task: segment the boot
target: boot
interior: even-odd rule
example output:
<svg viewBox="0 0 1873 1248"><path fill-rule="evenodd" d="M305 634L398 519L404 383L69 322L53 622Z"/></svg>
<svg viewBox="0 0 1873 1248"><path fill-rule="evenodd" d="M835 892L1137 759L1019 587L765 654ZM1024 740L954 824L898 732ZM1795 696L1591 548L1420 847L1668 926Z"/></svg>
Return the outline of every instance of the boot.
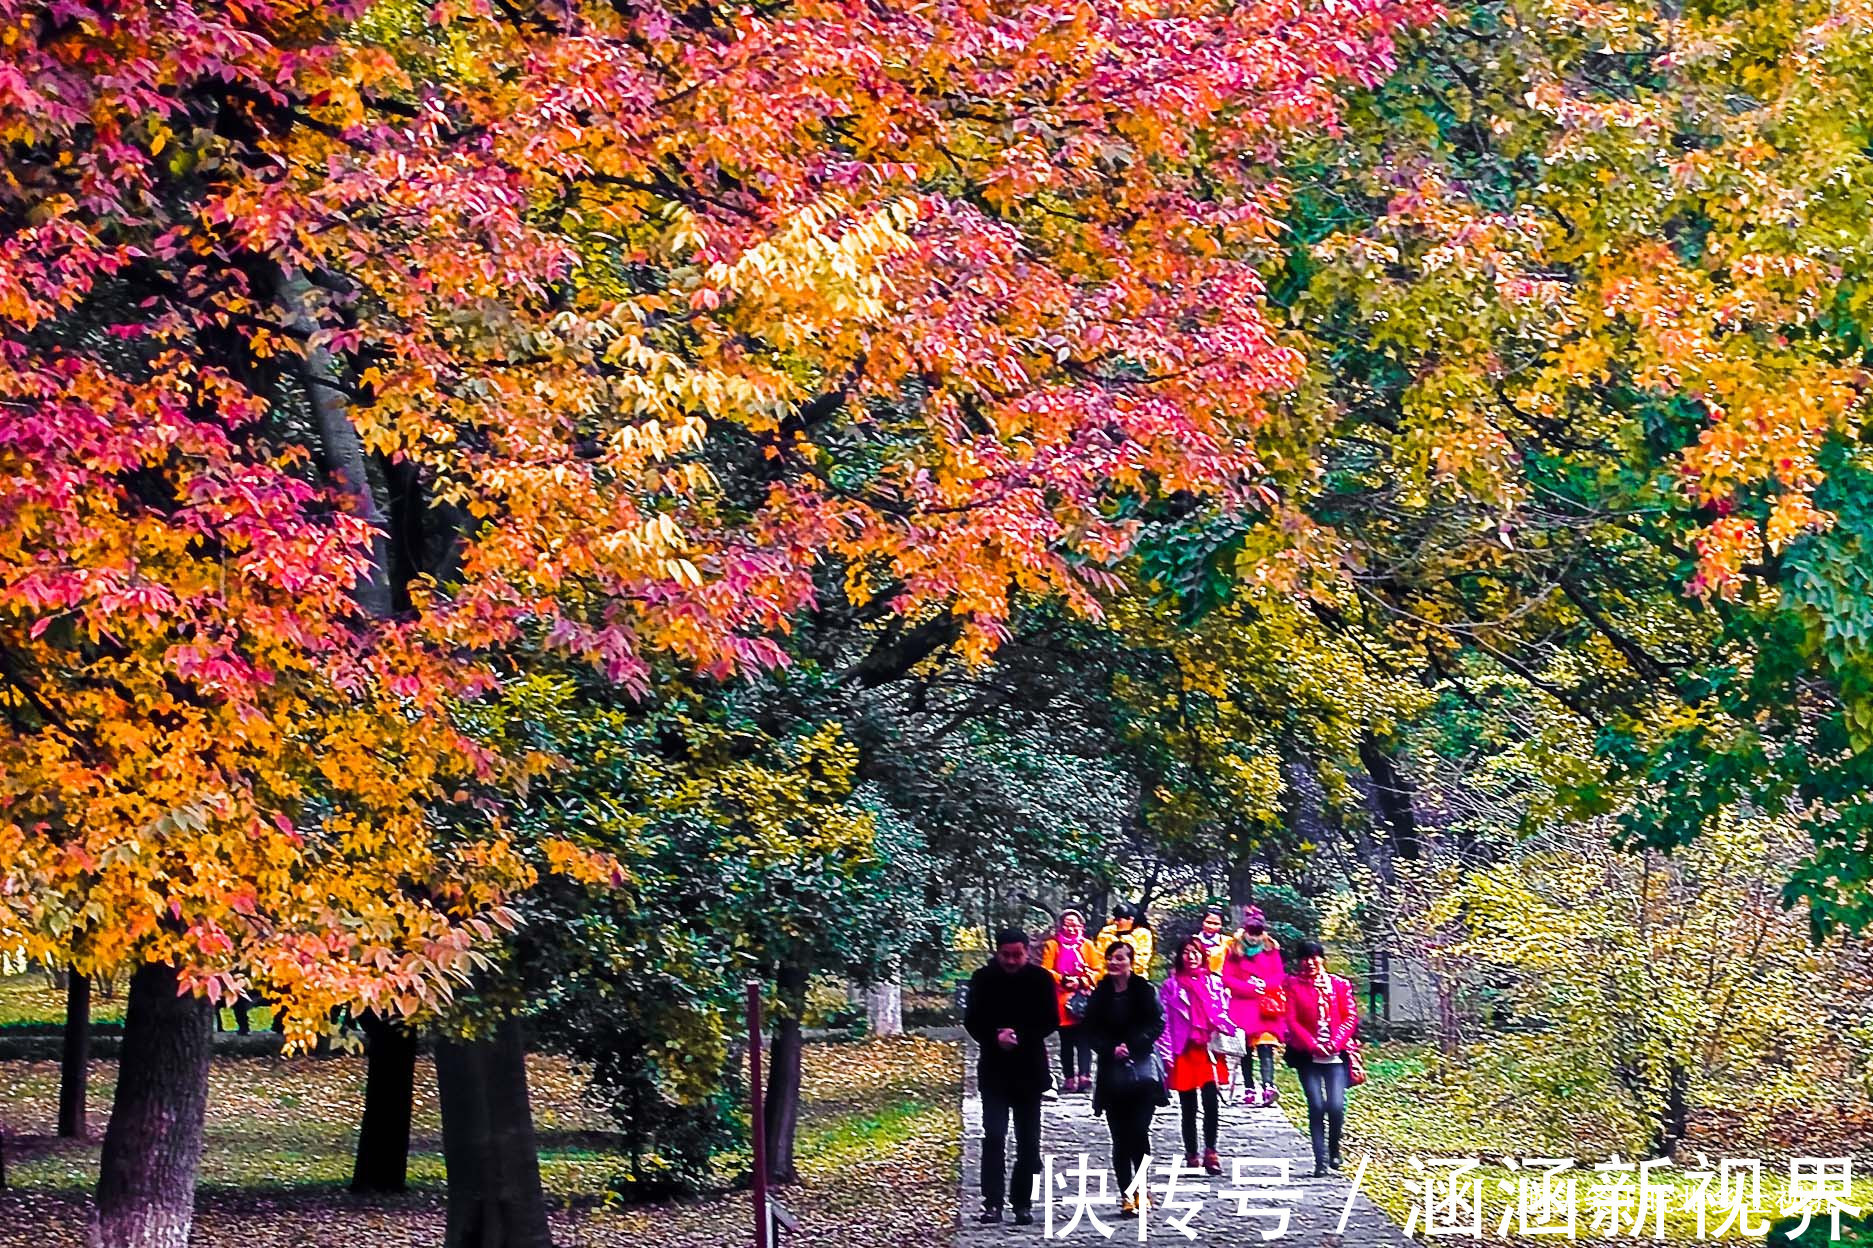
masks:
<svg viewBox="0 0 1873 1248"><path fill-rule="evenodd" d="M1216 1149L1210 1149L1205 1152L1203 1158L1203 1168L1208 1175L1221 1175L1222 1169L1219 1155Z"/></svg>

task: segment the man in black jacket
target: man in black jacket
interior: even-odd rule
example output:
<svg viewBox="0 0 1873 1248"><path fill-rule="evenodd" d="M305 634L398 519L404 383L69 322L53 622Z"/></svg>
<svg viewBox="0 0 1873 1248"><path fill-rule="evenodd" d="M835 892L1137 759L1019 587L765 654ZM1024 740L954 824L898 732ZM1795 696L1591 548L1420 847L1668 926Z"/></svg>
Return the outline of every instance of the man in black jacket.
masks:
<svg viewBox="0 0 1873 1248"><path fill-rule="evenodd" d="M978 1082L984 1117L982 1172L984 1208L979 1220L987 1224L1001 1221L1004 1192L1006 1133L1012 1116L1016 1140L1016 1162L1005 1191L1016 1224L1031 1224L1032 1188L1040 1169L1041 1098L1052 1082L1044 1040L1058 1027L1059 1014L1053 979L1045 970L1028 962L1028 937L1017 929L999 931L995 959L971 976L963 1026L979 1045Z"/></svg>

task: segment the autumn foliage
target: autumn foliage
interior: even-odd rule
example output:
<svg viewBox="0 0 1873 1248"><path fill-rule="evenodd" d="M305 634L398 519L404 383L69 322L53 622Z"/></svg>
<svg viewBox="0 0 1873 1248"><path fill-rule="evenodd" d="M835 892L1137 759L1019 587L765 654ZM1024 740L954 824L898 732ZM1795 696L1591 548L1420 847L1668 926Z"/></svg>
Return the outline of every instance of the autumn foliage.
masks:
<svg viewBox="0 0 1873 1248"><path fill-rule="evenodd" d="M1333 125L1336 89L1385 76L1395 30L1433 15L1424 3L800 3L780 7L469 3L31 4L0 4L0 135L10 147L0 192L0 561L0 856L7 928L33 953L91 968L170 960L217 995L248 975L315 1015L350 999L412 1012L442 994L541 863L603 871L576 853L516 841L501 813L541 764L496 750L460 716L527 647L565 650L641 694L659 654L715 677L784 662L777 639L814 603L824 569L883 614L953 616L964 651L986 656L1019 600L1056 595L1091 613L1135 533L1128 500L1180 493L1243 509L1266 505L1256 430L1304 365L1268 322L1259 268L1284 198L1274 161L1289 136Z"/></svg>

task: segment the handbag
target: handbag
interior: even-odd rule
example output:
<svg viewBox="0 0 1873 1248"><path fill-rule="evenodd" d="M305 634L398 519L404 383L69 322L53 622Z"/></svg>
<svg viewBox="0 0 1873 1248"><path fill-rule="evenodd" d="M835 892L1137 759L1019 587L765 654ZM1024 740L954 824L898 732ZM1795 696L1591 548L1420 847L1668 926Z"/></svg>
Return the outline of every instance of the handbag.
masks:
<svg viewBox="0 0 1873 1248"><path fill-rule="evenodd" d="M1089 1007L1091 994L1087 989L1077 989L1067 996L1064 1004L1067 1015L1076 1022L1083 1021Z"/></svg>
<svg viewBox="0 0 1873 1248"><path fill-rule="evenodd" d="M1107 1074L1107 1089L1113 1097L1125 1098L1163 1091L1165 1079L1164 1067L1154 1048L1143 1056L1113 1061Z"/></svg>
<svg viewBox="0 0 1873 1248"><path fill-rule="evenodd" d="M1368 1080L1359 1044L1353 1043L1345 1050L1344 1055L1348 1070L1348 1086L1359 1086Z"/></svg>
<svg viewBox="0 0 1873 1248"><path fill-rule="evenodd" d="M1287 1006L1285 991L1282 987L1275 987L1262 995L1258 1002L1261 1017L1265 1019L1275 1019L1285 1017Z"/></svg>
<svg viewBox="0 0 1873 1248"><path fill-rule="evenodd" d="M1213 1054L1225 1057L1244 1057L1247 1053L1246 1037L1241 1030L1222 1033L1213 1038L1209 1046Z"/></svg>

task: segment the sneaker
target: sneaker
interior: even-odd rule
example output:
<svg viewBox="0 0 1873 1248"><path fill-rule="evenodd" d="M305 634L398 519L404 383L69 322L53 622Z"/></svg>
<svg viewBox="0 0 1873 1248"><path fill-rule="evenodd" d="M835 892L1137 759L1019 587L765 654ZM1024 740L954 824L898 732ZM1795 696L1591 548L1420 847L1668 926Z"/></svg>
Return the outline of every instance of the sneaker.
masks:
<svg viewBox="0 0 1873 1248"><path fill-rule="evenodd" d="M999 1224L1002 1220L1002 1211L1000 1207L990 1207L985 1209L978 1215L977 1222L984 1224Z"/></svg>
<svg viewBox="0 0 1873 1248"><path fill-rule="evenodd" d="M1244 1084L1241 1103L1245 1107L1255 1107L1266 1103L1262 1098L1262 1093L1252 1085Z"/></svg>
<svg viewBox="0 0 1873 1248"><path fill-rule="evenodd" d="M1127 1197L1122 1200L1119 1217L1123 1219L1131 1219L1139 1217L1137 1201L1132 1197Z"/></svg>
<svg viewBox="0 0 1873 1248"><path fill-rule="evenodd" d="M1219 1155L1216 1150L1212 1149L1206 1151L1203 1157L1203 1168L1207 1174L1214 1176L1223 1173Z"/></svg>
<svg viewBox="0 0 1873 1248"><path fill-rule="evenodd" d="M1035 1218L1030 1210L1024 1208L1013 1210L1013 1224L1022 1226L1031 1225Z"/></svg>
<svg viewBox="0 0 1873 1248"><path fill-rule="evenodd" d="M1326 1163L1317 1162L1312 1172L1312 1177L1316 1178L1331 1177L1332 1172Z"/></svg>
<svg viewBox="0 0 1873 1248"><path fill-rule="evenodd" d="M1278 1103L1278 1092L1275 1087L1271 1086L1263 1091L1260 1103L1263 1106L1272 1106Z"/></svg>
<svg viewBox="0 0 1873 1248"><path fill-rule="evenodd" d="M1195 1171L1201 1168L1198 1155L1194 1154L1189 1154L1185 1160L1185 1167L1191 1171Z"/></svg>
<svg viewBox="0 0 1873 1248"><path fill-rule="evenodd" d="M1336 1154L1329 1159L1329 1165L1331 1169L1337 1171L1343 1169L1344 1165L1342 1157Z"/></svg>

